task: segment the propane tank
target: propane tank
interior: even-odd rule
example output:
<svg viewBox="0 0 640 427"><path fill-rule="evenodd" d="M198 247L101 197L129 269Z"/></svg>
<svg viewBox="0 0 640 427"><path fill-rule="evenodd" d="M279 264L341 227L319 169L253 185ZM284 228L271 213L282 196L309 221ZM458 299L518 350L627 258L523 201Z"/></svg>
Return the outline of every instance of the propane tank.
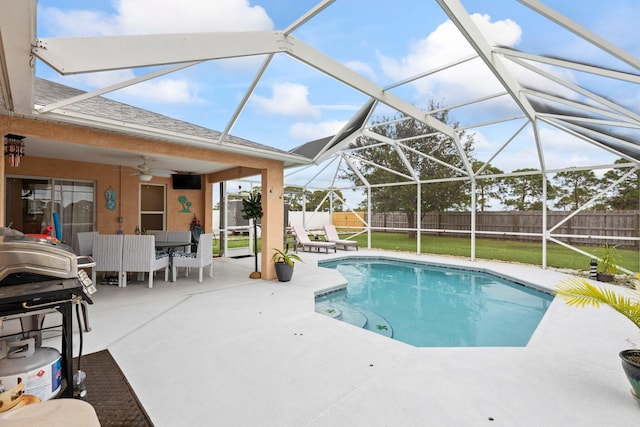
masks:
<svg viewBox="0 0 640 427"><path fill-rule="evenodd" d="M0 359L0 382L5 389L11 389L24 382L23 394L36 396L41 400L48 400L57 396L61 389L62 375L61 355L56 349L45 347L36 347L34 338L6 342L6 357Z"/></svg>

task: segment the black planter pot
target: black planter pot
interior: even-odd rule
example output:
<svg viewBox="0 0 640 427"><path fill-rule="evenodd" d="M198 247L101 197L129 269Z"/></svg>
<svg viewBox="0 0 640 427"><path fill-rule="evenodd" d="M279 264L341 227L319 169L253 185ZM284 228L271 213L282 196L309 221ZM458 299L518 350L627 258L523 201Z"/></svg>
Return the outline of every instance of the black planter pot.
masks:
<svg viewBox="0 0 640 427"><path fill-rule="evenodd" d="M614 275L606 273L599 273L601 272L597 273L597 280L601 282L612 282L614 278Z"/></svg>
<svg viewBox="0 0 640 427"><path fill-rule="evenodd" d="M293 267L283 262L275 262L275 268L277 277L280 282L287 282L291 280L293 272Z"/></svg>
<svg viewBox="0 0 640 427"><path fill-rule="evenodd" d="M630 349L618 353L622 361L622 365L628 380L632 387L632 391L636 398L640 399L640 350Z"/></svg>

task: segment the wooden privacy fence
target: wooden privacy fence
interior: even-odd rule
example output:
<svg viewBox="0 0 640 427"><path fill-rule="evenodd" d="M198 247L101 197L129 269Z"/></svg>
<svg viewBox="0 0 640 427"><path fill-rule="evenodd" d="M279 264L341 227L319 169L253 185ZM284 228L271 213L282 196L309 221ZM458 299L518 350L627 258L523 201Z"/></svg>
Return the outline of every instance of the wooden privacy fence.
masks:
<svg viewBox="0 0 640 427"><path fill-rule="evenodd" d="M571 244L600 245L608 241L594 238L592 236L612 236L607 243L638 248L638 241L628 241L615 239L614 237L639 238L639 210L625 210L623 211L588 211L577 214L552 232L557 239ZM479 236L511 240L540 241L542 230L542 211L492 211L490 212L477 212L476 217L476 229ZM471 212L429 212L423 216L422 223L423 235L437 235L452 231L469 232L471 228ZM408 225L406 213L400 212L372 213L371 228L382 231L401 230L415 227ZM352 213L340 212L333 215L334 224L339 227L362 227L361 221L348 219ZM550 229L572 214L568 212L547 211L547 229ZM344 219L341 223L336 221L336 215L342 215ZM366 213L361 213L364 219Z"/></svg>
<svg viewBox="0 0 640 427"><path fill-rule="evenodd" d="M366 212L357 212L355 213L350 211L348 212L333 212L332 217L332 224L339 228L344 228L361 229L365 228L365 225L358 217L362 218L366 220Z"/></svg>

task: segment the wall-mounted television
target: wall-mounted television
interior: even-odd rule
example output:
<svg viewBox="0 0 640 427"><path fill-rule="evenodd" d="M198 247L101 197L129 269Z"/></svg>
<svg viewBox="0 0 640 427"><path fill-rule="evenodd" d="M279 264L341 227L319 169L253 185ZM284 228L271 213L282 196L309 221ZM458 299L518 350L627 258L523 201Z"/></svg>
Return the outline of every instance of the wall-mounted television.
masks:
<svg viewBox="0 0 640 427"><path fill-rule="evenodd" d="M201 190L201 176L194 174L172 174L172 181L173 189L184 190Z"/></svg>

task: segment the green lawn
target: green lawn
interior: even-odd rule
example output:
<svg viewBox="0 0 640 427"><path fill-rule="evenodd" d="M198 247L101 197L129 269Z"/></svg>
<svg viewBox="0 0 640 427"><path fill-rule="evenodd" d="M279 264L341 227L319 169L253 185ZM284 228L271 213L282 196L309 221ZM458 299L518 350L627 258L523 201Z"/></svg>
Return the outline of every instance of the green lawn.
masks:
<svg viewBox="0 0 640 427"><path fill-rule="evenodd" d="M488 259L536 265L542 265L542 247L541 243L479 238L476 241L476 257L480 259ZM423 236L421 242L421 253L437 254L470 258L470 238L459 237ZM547 246L547 265L551 267L585 271L589 270L590 258L556 244L550 243ZM416 252L416 240L408 238L407 233L393 233L373 232L372 237L372 248L396 251ZM640 271L640 256L638 250L616 249L617 257L621 266L632 271ZM230 238L228 244L230 248L248 246L248 236L236 236ZM603 256L603 249L599 247L578 246L582 250L599 256ZM361 247L367 247L367 234L362 234L353 239L358 241ZM219 241L217 238L214 242L214 254L219 254ZM260 239L257 245L260 249Z"/></svg>
<svg viewBox="0 0 640 427"><path fill-rule="evenodd" d="M537 265L542 265L542 243L477 238L476 243L476 257L482 259L489 259ZM426 253L466 257L470 257L470 238L433 236L423 236L421 240L421 253ZM589 270L590 258L556 244L550 243L547 246L547 265L551 267L579 270ZM416 240L408 238L406 233L388 233L374 232L372 236L372 248L411 252L416 252ZM616 249L619 265L632 271L640 271L639 255L638 250ZM603 249L599 247L582 247L580 249L598 256L603 256ZM361 247L367 247L367 235L363 234L354 238L359 242Z"/></svg>

